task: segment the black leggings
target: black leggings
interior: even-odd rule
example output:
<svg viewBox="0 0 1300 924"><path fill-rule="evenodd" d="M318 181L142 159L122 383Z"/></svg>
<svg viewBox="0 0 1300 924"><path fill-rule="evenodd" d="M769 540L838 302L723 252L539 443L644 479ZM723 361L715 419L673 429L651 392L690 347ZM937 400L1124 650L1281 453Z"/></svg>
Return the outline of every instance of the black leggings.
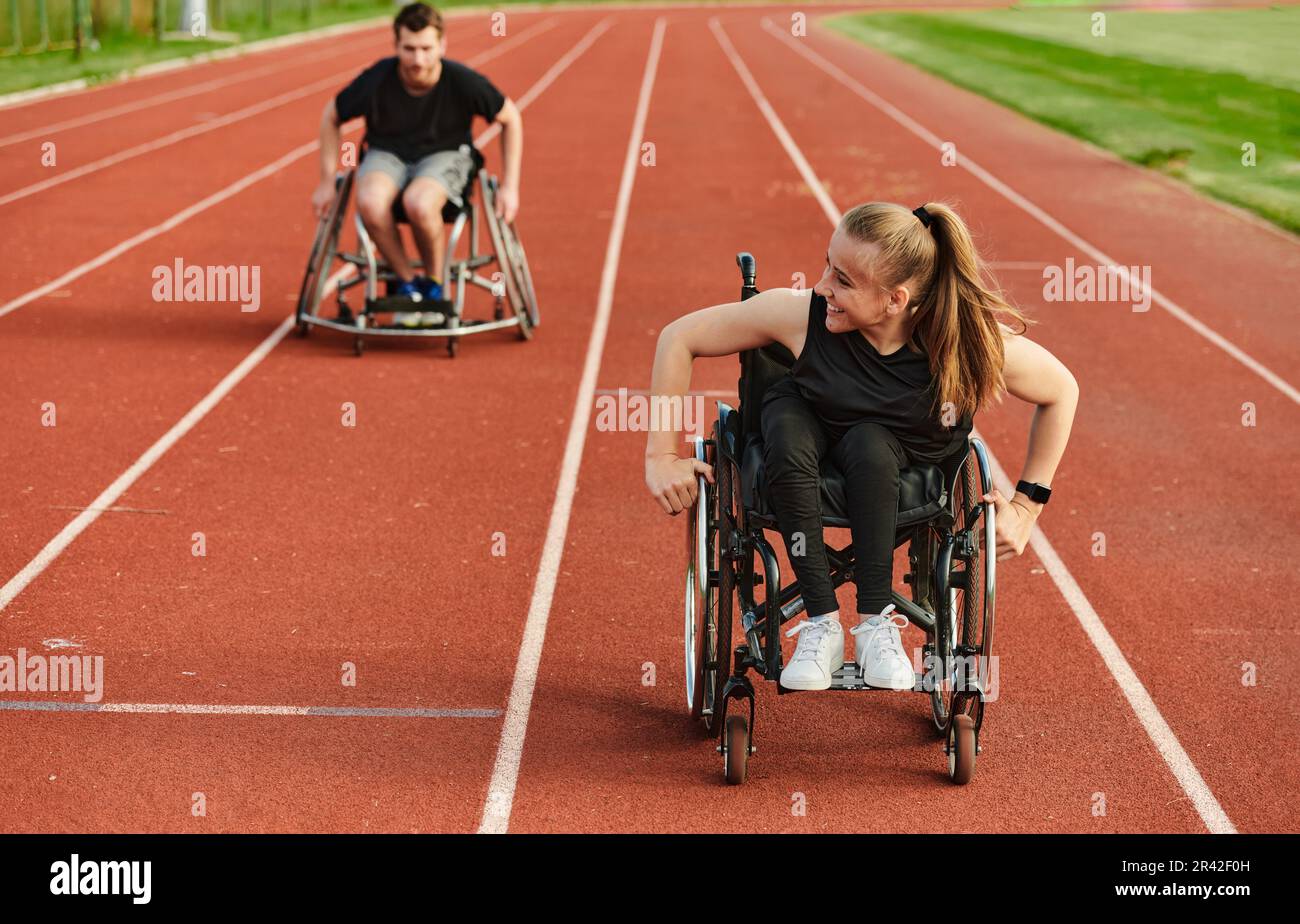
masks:
<svg viewBox="0 0 1300 924"><path fill-rule="evenodd" d="M761 425L764 444L764 462L768 492L809 616L818 616L837 611L838 607L822 536L818 463L826 456L844 475L855 562L853 569L857 591L857 613L876 614L891 602L893 554L895 546L900 470L910 463L906 452L895 436L880 424L864 422L845 429L826 424L800 394L773 395L762 408ZM803 555L792 554L796 533L802 533Z"/></svg>

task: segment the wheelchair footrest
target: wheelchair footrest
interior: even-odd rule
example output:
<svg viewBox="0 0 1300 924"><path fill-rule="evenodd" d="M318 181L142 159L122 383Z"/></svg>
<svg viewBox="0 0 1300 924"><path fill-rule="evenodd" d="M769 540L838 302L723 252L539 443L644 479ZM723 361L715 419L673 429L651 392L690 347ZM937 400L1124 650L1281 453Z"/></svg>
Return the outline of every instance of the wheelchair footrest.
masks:
<svg viewBox="0 0 1300 924"><path fill-rule="evenodd" d="M852 661L846 661L843 666L832 674L831 690L850 691L873 691L886 689L869 686L863 681L862 676L857 664ZM912 692L926 692L924 685L924 675L920 673L914 673L915 680Z"/></svg>
<svg viewBox="0 0 1300 924"><path fill-rule="evenodd" d="M453 301L446 299L433 300L427 299L418 301L406 296L393 295L380 297L366 302L366 313L413 312L437 312L449 315L454 309Z"/></svg>
<svg viewBox="0 0 1300 924"><path fill-rule="evenodd" d="M434 329L447 327L454 317L454 304L446 300L416 302L407 298L395 296L377 299L367 303L366 314L371 315L386 313L406 313L420 315L418 324L380 324L375 326L397 329Z"/></svg>

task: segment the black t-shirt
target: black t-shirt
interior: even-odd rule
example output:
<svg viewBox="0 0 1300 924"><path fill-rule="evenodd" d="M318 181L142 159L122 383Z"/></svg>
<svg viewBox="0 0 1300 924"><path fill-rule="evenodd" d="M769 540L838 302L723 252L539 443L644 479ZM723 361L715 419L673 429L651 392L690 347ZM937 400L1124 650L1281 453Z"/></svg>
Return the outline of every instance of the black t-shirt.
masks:
<svg viewBox="0 0 1300 924"><path fill-rule="evenodd" d="M972 415L968 415L947 428L933 408L935 381L926 355L905 346L884 356L857 329L834 335L825 329L826 299L813 292L810 299L808 325L804 346L790 373L766 391L763 402L794 389L805 398L824 422L844 430L863 420L879 423L893 433L915 461L940 462L961 448L972 429Z"/></svg>
<svg viewBox="0 0 1300 924"><path fill-rule="evenodd" d="M493 122L506 98L486 77L460 62L443 58L441 75L433 88L423 96L412 96L401 82L396 56L380 60L365 70L336 96L335 105L340 124L361 116L366 119L366 145L391 152L409 162L439 151L454 150L472 142L471 129L475 114Z"/></svg>

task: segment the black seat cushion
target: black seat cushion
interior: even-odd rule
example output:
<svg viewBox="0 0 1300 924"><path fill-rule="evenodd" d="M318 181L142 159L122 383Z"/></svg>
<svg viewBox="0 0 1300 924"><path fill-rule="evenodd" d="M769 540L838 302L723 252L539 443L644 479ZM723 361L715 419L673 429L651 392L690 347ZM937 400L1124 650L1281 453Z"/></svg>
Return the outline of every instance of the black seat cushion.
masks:
<svg viewBox="0 0 1300 924"><path fill-rule="evenodd" d="M900 491L897 527L902 528L931 519L943 509L947 501L944 473L937 464L919 464L902 469L900 476ZM748 512L772 523L776 520L767 490L763 457L763 442L761 436L752 433L746 441L741 460L741 477L742 499ZM844 474L829 460L823 460L821 468L821 503L823 526L848 527Z"/></svg>

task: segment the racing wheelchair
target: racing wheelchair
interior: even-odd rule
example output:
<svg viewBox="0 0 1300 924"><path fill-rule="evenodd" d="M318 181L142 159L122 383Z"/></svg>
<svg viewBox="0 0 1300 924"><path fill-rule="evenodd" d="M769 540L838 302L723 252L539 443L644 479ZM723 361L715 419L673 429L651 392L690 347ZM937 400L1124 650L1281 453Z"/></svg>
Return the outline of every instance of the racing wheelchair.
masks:
<svg viewBox="0 0 1300 924"><path fill-rule="evenodd" d="M709 437L694 437L694 456L713 467L714 485L698 474L696 503L688 510L685 591L685 640L686 698L689 711L718 742L727 783L743 784L753 747L755 690L748 673L776 683L780 694L793 693L778 684L782 668L781 627L805 610L797 580L782 588L778 558L764 531L780 532L766 491L759 412L763 393L792 367L795 357L782 344L772 344L740 353L739 408L718 402L718 418ZM912 691L927 694L934 727L943 740L950 780L965 785L973 775L985 708L994 626L996 544L993 505L981 500L994 487L988 457L981 440L972 436L958 452L940 464L919 464L902 469L895 549L907 543L909 599L893 591L893 606L925 631L922 664ZM826 459L819 475L823 527L847 527L844 476ZM853 577L852 543L842 550L826 546L835 588ZM868 691L855 662L847 662L833 675L831 691ZM736 257L742 276L742 301L758 293L754 258L744 251ZM739 627L740 643L732 650L733 631Z"/></svg>
<svg viewBox="0 0 1300 924"><path fill-rule="evenodd" d="M417 303L389 295L399 281L380 256L358 213L355 217L358 253L341 252L339 242L357 172L355 167L336 175L334 199L318 224L296 307L296 328L299 336L306 336L314 325L353 334L353 350L360 357L366 336L445 338L448 355L455 357L459 338L468 334L516 326L520 339L530 339L541 318L524 249L514 227L496 216L497 179L482 169L486 161L476 145L468 146L475 165L461 193L462 207L447 199L441 218L451 229L445 238L444 302ZM471 286L483 287L493 295L492 319L464 318L466 295ZM381 315L396 312L423 311L436 307L436 324L413 328L378 322ZM339 310L333 319L320 315L321 303L332 288ZM480 224L486 222L493 252L480 253ZM409 224L400 194L392 205L397 224ZM348 291L358 287L363 289L363 303L355 312L348 302ZM469 226L467 257L455 256L467 222ZM488 279L479 271L493 262L500 268ZM482 206L471 197L476 183L481 193Z"/></svg>

